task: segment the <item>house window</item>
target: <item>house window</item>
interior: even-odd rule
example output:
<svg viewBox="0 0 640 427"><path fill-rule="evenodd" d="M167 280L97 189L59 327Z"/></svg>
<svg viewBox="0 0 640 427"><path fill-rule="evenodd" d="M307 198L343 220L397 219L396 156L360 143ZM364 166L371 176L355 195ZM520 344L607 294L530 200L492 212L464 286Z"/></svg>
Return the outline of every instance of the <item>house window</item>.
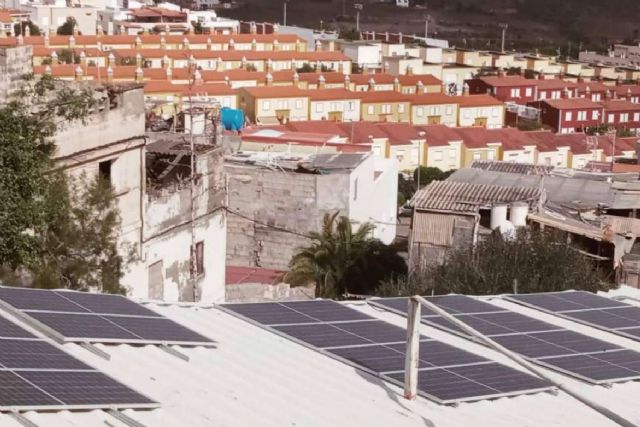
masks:
<svg viewBox="0 0 640 427"><path fill-rule="evenodd" d="M450 149L449 152L449 158L451 159L455 159L457 155L457 153L455 149Z"/></svg>
<svg viewBox="0 0 640 427"><path fill-rule="evenodd" d="M450 104L448 107L447 105L445 112L446 110L446 115L452 115L453 113L453 108Z"/></svg>
<svg viewBox="0 0 640 427"><path fill-rule="evenodd" d="M298 111L299 110L303 108L303 103L301 99L296 99L295 102L295 107Z"/></svg>
<svg viewBox="0 0 640 427"><path fill-rule="evenodd" d="M629 117L628 113L622 113L620 116L620 122L623 123L627 123L629 121Z"/></svg>
<svg viewBox="0 0 640 427"><path fill-rule="evenodd" d="M600 101L601 99L601 94L593 94L592 96L592 100L596 102Z"/></svg>
<svg viewBox="0 0 640 427"><path fill-rule="evenodd" d="M532 96L532 88L526 88L525 92L525 96L530 97Z"/></svg>
<svg viewBox="0 0 640 427"><path fill-rule="evenodd" d="M265 111L269 111L270 109L270 101L263 101L262 104L262 110Z"/></svg>
<svg viewBox="0 0 640 427"><path fill-rule="evenodd" d="M203 274L204 274L204 243L202 240L201 242L197 242L195 246L195 254L196 274L199 276Z"/></svg>
<svg viewBox="0 0 640 427"><path fill-rule="evenodd" d="M495 151L493 150L489 150L487 153L487 159L490 160L494 160L495 158Z"/></svg>
<svg viewBox="0 0 640 427"><path fill-rule="evenodd" d="M571 121L572 119L572 112L569 111L565 113L565 121Z"/></svg>
<svg viewBox="0 0 640 427"><path fill-rule="evenodd" d="M417 107L416 110L416 116L419 117L423 117L424 115L424 111L423 107Z"/></svg>
<svg viewBox="0 0 640 427"><path fill-rule="evenodd" d="M473 155L473 159L476 160L480 160L481 158L481 153L479 152L474 152Z"/></svg>
<svg viewBox="0 0 640 427"><path fill-rule="evenodd" d="M372 105L368 105L367 108L367 114L372 115L374 114L374 106Z"/></svg>
<svg viewBox="0 0 640 427"><path fill-rule="evenodd" d="M100 179L105 181L109 183L111 183L112 168L112 160L106 160L108 161L103 161L98 163L98 174Z"/></svg>
<svg viewBox="0 0 640 427"><path fill-rule="evenodd" d="M315 107L316 114L317 113L322 113L324 110L324 105L321 103L317 103Z"/></svg>
<svg viewBox="0 0 640 427"><path fill-rule="evenodd" d="M593 110L595 111L592 111L592 120L597 120L599 118L599 114L597 110Z"/></svg>
<svg viewBox="0 0 640 427"><path fill-rule="evenodd" d="M636 122L640 121L640 113L634 113L634 117L633 115L634 119L632 119Z"/></svg>
<svg viewBox="0 0 640 427"><path fill-rule="evenodd" d="M357 177L354 181L354 193L353 200L356 201L358 196L358 179Z"/></svg>
<svg viewBox="0 0 640 427"><path fill-rule="evenodd" d="M382 114L391 114L391 105L389 104L383 104L381 108L382 112Z"/></svg>
<svg viewBox="0 0 640 427"><path fill-rule="evenodd" d="M520 96L520 89L518 88L512 88L511 91L511 97L514 98L519 98Z"/></svg>
<svg viewBox="0 0 640 427"><path fill-rule="evenodd" d="M546 99L546 91L541 91L539 94L539 99L542 100Z"/></svg>
<svg viewBox="0 0 640 427"><path fill-rule="evenodd" d="M608 123L614 123L615 119L615 115L613 114L609 114L608 117Z"/></svg>
<svg viewBox="0 0 640 427"><path fill-rule="evenodd" d="M579 111L577 114L577 120L580 121L585 121L587 117L587 112L585 111Z"/></svg>
<svg viewBox="0 0 640 427"><path fill-rule="evenodd" d="M403 114L405 111L405 104L401 103L399 104L398 105L398 113Z"/></svg>
<svg viewBox="0 0 640 427"><path fill-rule="evenodd" d="M434 154L434 160L437 161L442 161L443 159L443 152L441 151L435 151Z"/></svg>

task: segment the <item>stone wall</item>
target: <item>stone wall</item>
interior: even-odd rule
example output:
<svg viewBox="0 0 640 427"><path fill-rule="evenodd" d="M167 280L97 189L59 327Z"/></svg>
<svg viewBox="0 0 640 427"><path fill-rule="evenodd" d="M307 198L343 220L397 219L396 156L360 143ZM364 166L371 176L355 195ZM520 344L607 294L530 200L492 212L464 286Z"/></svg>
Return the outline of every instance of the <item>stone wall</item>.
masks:
<svg viewBox="0 0 640 427"><path fill-rule="evenodd" d="M232 265L259 267L287 270L289 261L298 248L308 244L309 240L302 235L319 230L325 214L339 211L344 215L348 215L349 174L314 175L227 163L225 169L228 176L228 191L229 205L227 245L227 262ZM288 231L279 231L279 227Z"/></svg>
<svg viewBox="0 0 640 427"><path fill-rule="evenodd" d="M15 47L4 47L0 48L0 102L6 100L9 95L21 87L24 75L33 73L32 60L32 46L17 46Z"/></svg>

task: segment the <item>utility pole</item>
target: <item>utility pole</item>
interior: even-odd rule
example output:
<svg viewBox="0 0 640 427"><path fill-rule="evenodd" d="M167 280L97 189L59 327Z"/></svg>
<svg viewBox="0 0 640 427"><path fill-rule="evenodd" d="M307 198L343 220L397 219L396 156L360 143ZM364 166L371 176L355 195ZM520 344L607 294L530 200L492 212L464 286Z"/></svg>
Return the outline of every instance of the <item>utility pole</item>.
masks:
<svg viewBox="0 0 640 427"><path fill-rule="evenodd" d="M346 0L342 0L342 15L343 17L346 16Z"/></svg>
<svg viewBox="0 0 640 427"><path fill-rule="evenodd" d="M287 26L287 1L285 0L283 4L283 26Z"/></svg>
<svg viewBox="0 0 640 427"><path fill-rule="evenodd" d="M428 36L429 24L430 19L431 21L431 16L429 15L427 15L425 19L425 43L426 43Z"/></svg>
<svg viewBox="0 0 640 427"><path fill-rule="evenodd" d="M505 52L505 48L506 32L508 28L508 24L501 24L500 26L502 29L501 49L502 54L503 53Z"/></svg>
<svg viewBox="0 0 640 427"><path fill-rule="evenodd" d="M360 30L360 13L363 9L363 4L361 3L356 3L355 2L354 7L356 10L356 30L359 34Z"/></svg>

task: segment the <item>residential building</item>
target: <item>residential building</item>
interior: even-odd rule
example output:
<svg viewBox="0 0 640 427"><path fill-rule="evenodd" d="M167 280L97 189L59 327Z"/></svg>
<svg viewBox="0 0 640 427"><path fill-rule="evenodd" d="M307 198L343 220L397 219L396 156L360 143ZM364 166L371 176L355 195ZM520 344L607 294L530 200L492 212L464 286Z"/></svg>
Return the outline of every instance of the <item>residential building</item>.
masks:
<svg viewBox="0 0 640 427"><path fill-rule="evenodd" d="M309 106L309 120L324 120L349 122L354 121L359 121L361 112L360 99L358 94L344 89L316 89L308 92L310 105Z"/></svg>
<svg viewBox="0 0 640 427"><path fill-rule="evenodd" d="M8 37L14 35L14 21L9 10L7 9L0 9L0 37Z"/></svg>
<svg viewBox="0 0 640 427"><path fill-rule="evenodd" d="M601 103L604 108L604 122L611 127L621 130L628 130L635 134L640 130L640 104L631 102L626 100L616 100L610 99Z"/></svg>
<svg viewBox="0 0 640 427"><path fill-rule="evenodd" d="M382 48L382 43L373 41L360 40L358 41L336 40L335 43L336 48L348 57L355 64L360 68L364 70L378 70L381 68Z"/></svg>
<svg viewBox="0 0 640 427"><path fill-rule="evenodd" d="M58 27L64 24L67 18L71 17L75 19L76 23L74 30L76 34L89 35L96 35L97 20L97 13L99 9L92 7L72 7L50 4L41 4L28 2L21 6L24 10L30 12L31 21L41 29L45 33L55 33Z"/></svg>
<svg viewBox="0 0 640 427"><path fill-rule="evenodd" d="M368 92L357 92L361 102L361 120L367 121L400 122L409 122L411 115L411 104L406 95L395 91L370 91Z"/></svg>
<svg viewBox="0 0 640 427"><path fill-rule="evenodd" d="M236 155L227 160L225 167L228 176L229 220L227 240L227 260L235 265L286 270L291 259L297 249L311 243L304 235L320 229L325 215L337 212L350 218L354 228L366 222L372 222L376 227L372 235L386 243L393 241L395 236L398 164L394 159L383 159L364 153L319 154L304 158L296 156L256 154Z"/></svg>
<svg viewBox="0 0 640 427"><path fill-rule="evenodd" d="M465 150L463 136L450 127L443 125L430 125L428 126L419 126L418 128L425 133L427 149L426 152L426 159L423 160L423 165L432 167L436 167L443 171L449 171L458 169L462 167Z"/></svg>
<svg viewBox="0 0 640 427"><path fill-rule="evenodd" d="M489 76L479 77L466 81L470 94L486 94L491 95L503 102L507 102L522 105L526 105L527 103L537 99L537 81L519 76Z"/></svg>
<svg viewBox="0 0 640 427"><path fill-rule="evenodd" d="M542 123L563 134L577 132L591 127L598 126L604 123L603 108L601 104L585 99L578 98L570 99L545 100L534 105L540 108L540 119Z"/></svg>
<svg viewBox="0 0 640 427"><path fill-rule="evenodd" d="M454 127L458 125L458 105L454 97L449 96L442 94L424 94L420 95L414 95L410 96L411 104L411 116L410 120L413 125L431 125L442 124Z"/></svg>
<svg viewBox="0 0 640 427"><path fill-rule="evenodd" d="M577 84L572 82L557 78L543 79L545 78L540 78L536 81L537 91L537 95L535 100L542 101L540 100L550 99L573 98L578 96L577 89Z"/></svg>
<svg viewBox="0 0 640 427"><path fill-rule="evenodd" d="M458 103L458 126L462 127L473 126L481 126L490 129L503 128L505 123L505 108L504 104L495 98L489 95L470 95L464 96L451 97Z"/></svg>
<svg viewBox="0 0 640 427"><path fill-rule="evenodd" d="M239 105L244 111L250 123L268 124L285 123L289 121L305 120L309 120L309 92L293 87L264 86L266 87L247 87L239 89Z"/></svg>
<svg viewBox="0 0 640 427"><path fill-rule="evenodd" d="M609 93L609 87L605 85L600 82L581 79L578 79L576 86L576 91L577 97L584 98L596 102L604 101Z"/></svg>

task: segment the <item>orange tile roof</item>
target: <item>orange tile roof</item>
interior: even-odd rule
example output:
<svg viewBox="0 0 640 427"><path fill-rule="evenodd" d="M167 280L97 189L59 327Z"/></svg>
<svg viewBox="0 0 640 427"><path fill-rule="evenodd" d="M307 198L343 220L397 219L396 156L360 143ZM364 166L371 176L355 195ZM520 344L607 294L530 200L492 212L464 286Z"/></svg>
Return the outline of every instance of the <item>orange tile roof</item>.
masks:
<svg viewBox="0 0 640 427"><path fill-rule="evenodd" d="M401 102L409 102L410 100L408 96L399 92L393 91L359 91L354 93L360 98L362 103L378 103Z"/></svg>
<svg viewBox="0 0 640 427"><path fill-rule="evenodd" d="M572 89L577 88L577 84L567 81L560 79L541 79L535 80L537 85L538 89L547 90L557 90Z"/></svg>
<svg viewBox="0 0 640 427"><path fill-rule="evenodd" d="M242 91L246 92L255 98L281 98L304 97L308 98L309 96L308 92L292 86L262 86L260 87L244 87L239 89L242 93Z"/></svg>
<svg viewBox="0 0 640 427"><path fill-rule="evenodd" d="M456 96L450 98L455 98L460 107L460 108L480 106L504 106L503 102L500 101L492 96L484 94L474 95Z"/></svg>
<svg viewBox="0 0 640 427"><path fill-rule="evenodd" d="M564 99L549 99L541 101L556 109L564 110L569 109L594 108L602 108L602 106L598 103L585 98L566 98Z"/></svg>
<svg viewBox="0 0 640 427"><path fill-rule="evenodd" d="M527 79L521 76L485 76L477 78L490 86L497 87L524 86L535 86L537 81L533 79Z"/></svg>
<svg viewBox="0 0 640 427"><path fill-rule="evenodd" d="M417 128L425 133L426 140L428 146L434 147L439 146L448 146L450 142L462 141L462 137L451 128L447 126L443 125L429 125L427 126L418 126Z"/></svg>
<svg viewBox="0 0 640 427"><path fill-rule="evenodd" d="M8 24L12 23L12 19L11 14L10 12L0 11L0 23L4 23Z"/></svg>
<svg viewBox="0 0 640 427"><path fill-rule="evenodd" d="M321 89L309 90L307 91L309 98L313 101L333 100L356 99L360 99L356 92L350 91L345 89L338 88L334 89Z"/></svg>
<svg viewBox="0 0 640 427"><path fill-rule="evenodd" d="M453 104L457 104L458 100L454 97L450 96L440 93L428 93L424 94L419 94L405 95L410 100L412 105L436 105Z"/></svg>
<svg viewBox="0 0 640 427"><path fill-rule="evenodd" d="M194 85L190 88L188 84L174 84L169 81L147 81L144 89L145 93L174 93L184 95L197 95L204 96L227 95L234 95L236 94L235 90L224 84L206 83L199 83Z"/></svg>
<svg viewBox="0 0 640 427"><path fill-rule="evenodd" d="M636 111L640 112L640 104L635 104L629 101L625 100L606 100L600 103L606 111Z"/></svg>

